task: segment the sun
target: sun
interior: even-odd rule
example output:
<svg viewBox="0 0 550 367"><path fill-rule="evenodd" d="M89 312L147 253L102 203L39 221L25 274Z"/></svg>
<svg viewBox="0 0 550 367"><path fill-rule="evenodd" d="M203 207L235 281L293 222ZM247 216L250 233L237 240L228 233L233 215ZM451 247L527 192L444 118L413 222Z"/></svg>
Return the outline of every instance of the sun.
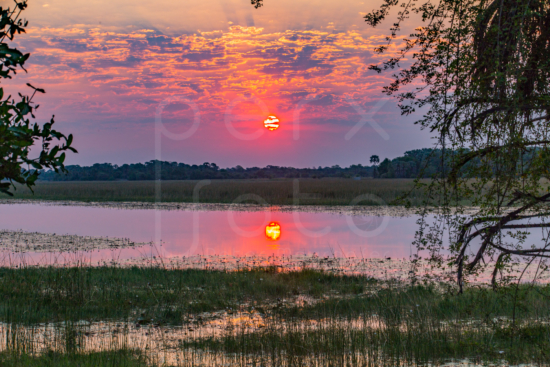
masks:
<svg viewBox="0 0 550 367"><path fill-rule="evenodd" d="M272 116L268 116L268 118L264 120L264 125L268 130L273 131L279 128L280 124L279 126L280 121L276 116L270 115Z"/></svg>
<svg viewBox="0 0 550 367"><path fill-rule="evenodd" d="M271 222L266 226L265 231L266 237L271 240L275 241L279 239L281 235L281 227L279 223L277 222Z"/></svg>

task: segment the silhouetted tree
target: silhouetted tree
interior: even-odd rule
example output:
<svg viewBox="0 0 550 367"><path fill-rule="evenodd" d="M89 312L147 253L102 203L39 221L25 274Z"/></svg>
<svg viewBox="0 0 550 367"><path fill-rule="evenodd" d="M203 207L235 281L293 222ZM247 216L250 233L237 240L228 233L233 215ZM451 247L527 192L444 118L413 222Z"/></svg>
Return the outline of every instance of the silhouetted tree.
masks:
<svg viewBox="0 0 550 367"><path fill-rule="evenodd" d="M538 275L545 269L545 259L550 257L550 243L548 215L550 211L549 163L550 147L550 0L442 0L438 2L385 0L380 8L364 17L372 27L382 23L394 6L401 9L387 37L387 42L374 50L381 54L388 52L388 44L396 37L404 20L414 13L425 23L405 40L403 49L380 65L370 65L371 70L379 71L399 68L406 57L408 64L394 75L394 80L383 89L387 95L397 94L402 114L408 115L420 107L427 107L427 113L416 123L438 135L437 147L430 154L439 154L439 167L427 188L430 199L422 213L426 216L429 207L440 207L440 221L431 226L422 225L416 241L419 251L427 251L432 262L436 267L452 262L461 291L467 273L479 271L490 264L493 268L492 286L497 286L497 274L524 260L540 259ZM535 228L543 231L542 242L528 243L525 232ZM448 228L452 238L450 248L444 248L442 225ZM416 88L401 89L413 82ZM473 215L467 209L471 207L477 208ZM450 250L451 256L443 255Z"/></svg>
<svg viewBox="0 0 550 367"><path fill-rule="evenodd" d="M33 112L37 107L32 100L36 93L46 93L43 89L27 84L33 91L31 97L19 93L19 101L4 95L4 88L0 88L0 181L9 181L0 183L0 191L11 196L10 190L14 182L21 183L32 189L42 169L49 168L57 172L64 172L65 150L76 152L71 146L73 139L72 135L66 136L52 128L54 123L54 118L41 126L37 123L32 123L28 116L35 118ZM11 78L19 69L26 71L23 67L29 56L10 46L6 41L12 41L15 35L24 33L27 22L19 18L21 13L27 6L26 1L15 1L13 8L0 8L0 78ZM35 159L30 157L31 150L39 152L35 155ZM60 142L57 146L55 142Z"/></svg>

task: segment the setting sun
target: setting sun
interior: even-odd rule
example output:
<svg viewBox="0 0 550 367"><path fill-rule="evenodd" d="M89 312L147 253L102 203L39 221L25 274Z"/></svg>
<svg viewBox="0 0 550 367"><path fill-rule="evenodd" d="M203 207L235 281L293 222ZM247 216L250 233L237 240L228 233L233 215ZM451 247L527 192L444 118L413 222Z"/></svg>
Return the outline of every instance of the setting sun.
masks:
<svg viewBox="0 0 550 367"><path fill-rule="evenodd" d="M273 131L279 128L279 119L275 116L270 116L265 120L264 121L264 125L268 130Z"/></svg>
<svg viewBox="0 0 550 367"><path fill-rule="evenodd" d="M272 240L277 240L280 238L281 234L281 226L276 222L271 222L266 226L265 231L266 237Z"/></svg>

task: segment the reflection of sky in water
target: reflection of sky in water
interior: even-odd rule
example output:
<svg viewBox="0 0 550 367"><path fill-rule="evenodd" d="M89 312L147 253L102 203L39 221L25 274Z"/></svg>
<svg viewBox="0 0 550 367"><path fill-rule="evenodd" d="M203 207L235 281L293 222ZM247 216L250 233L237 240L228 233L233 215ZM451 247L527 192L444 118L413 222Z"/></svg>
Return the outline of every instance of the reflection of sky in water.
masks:
<svg viewBox="0 0 550 367"><path fill-rule="evenodd" d="M416 251L412 244L418 225L415 216L405 217L352 216L324 213L302 213L222 211L160 211L159 233L155 230L155 210L115 209L92 207L64 206L50 206L26 204L12 205L0 205L0 230L20 230L31 232L66 234L83 236L128 238L133 242L150 242L156 239L162 240L162 246L146 246L134 249L96 250L85 254L87 261L120 260L146 256L178 257L198 255L209 256L214 255L231 256L310 255L367 258L386 258L398 259L407 258ZM50 253L39 253L24 256L38 263L52 263L61 261L58 255ZM280 225L281 236L275 241L266 236L266 226L274 222ZM525 247L535 244L540 246L542 233L534 230L527 240ZM80 254L63 254L64 262L75 262ZM1 262L12 261L8 254L4 253L0 258ZM476 252L479 245L479 241L473 243L472 251ZM444 243L449 240L445 234Z"/></svg>
<svg viewBox="0 0 550 367"><path fill-rule="evenodd" d="M352 222L360 231L352 230L345 215L320 213L242 212L220 211L162 211L160 217L160 238L163 244L162 251L165 256L202 255L257 255L308 254L367 257L409 257L410 246L416 227L414 218L387 218L386 226L379 234L362 236L373 232L383 224L383 217L354 217ZM0 205L0 229L32 231L49 233L130 238L133 242L147 242L155 240L155 212L151 210L128 210L86 207L19 204L15 205ZM281 237L276 241L266 238L265 226L275 221L281 225ZM194 219L198 230L194 235Z"/></svg>

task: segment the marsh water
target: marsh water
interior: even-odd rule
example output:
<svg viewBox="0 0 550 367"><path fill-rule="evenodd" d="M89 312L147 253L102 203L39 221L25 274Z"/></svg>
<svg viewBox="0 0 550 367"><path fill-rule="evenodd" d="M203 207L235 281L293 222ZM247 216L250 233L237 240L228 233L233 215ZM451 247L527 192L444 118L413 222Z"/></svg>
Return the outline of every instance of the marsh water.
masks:
<svg viewBox="0 0 550 367"><path fill-rule="evenodd" d="M162 283L159 278L146 285L156 299L141 315L132 311L125 320L82 319L76 322L58 322L23 325L0 322L0 351L11 349L10 339L38 353L54 350L64 351L74 341L83 352L135 348L146 352L151 361L174 365L355 365L420 366L413 359L394 363L382 354L370 352L369 345L407 345L404 341L416 340L429 322L435 322L440 336L421 340L431 345L447 340L476 336L479 344L485 343L486 331L472 333L472 325L452 315L446 319L428 320L436 313L425 312L424 293L405 297L410 304L404 305L397 296L398 304L388 307L385 298L380 298L380 303L363 302L370 293L369 288L358 294L342 294L332 289L318 298L298 293L260 303L252 298L242 298L239 305L202 312L188 313L176 324L156 322L165 308L155 297L165 291L171 294L174 281ZM169 258L233 256L258 258L318 255L318 265L324 270L330 261L332 270L341 271L347 269L355 273L392 280L405 279L410 272L410 261L405 261L414 251L412 244L417 225L415 216L370 215L332 211L285 211L275 207L252 210L195 209L159 210L120 207L18 203L0 205L0 265L6 265L6 259L16 265L23 256L27 264L62 263L65 255L69 259L77 253L93 262L130 259L147 256ZM296 363L287 358L286 350L293 350L283 337L289 334L293 342L314 340L313 346L325 345L326 340L336 340L329 353L316 351L295 357ZM405 312L387 313L406 320L396 328L389 328L380 320L380 310L402 307ZM306 307L321 313L310 312L317 318L293 318L274 309L298 310ZM209 343L245 340L243 349L208 349ZM463 360L446 363L452 358L439 358L433 365L457 366L480 365ZM61 251L46 247L35 246L38 241L65 242ZM360 305L361 317L345 316L350 305ZM206 288L185 288L184 293L189 292L199 299ZM262 270L257 282L279 274ZM335 348L341 340L352 341L345 351ZM255 339L261 340L257 351L245 345ZM333 308L332 300L349 302L346 307ZM183 302L175 306L188 310L192 302L182 298ZM20 250L6 246L15 237ZM276 352L264 351L266 345L273 345ZM249 275L254 285L253 274L245 271L242 276ZM88 274L89 269L84 269L80 275ZM328 306L324 309L320 304L326 301ZM55 287L65 284L60 280ZM51 294L65 295L63 291Z"/></svg>
<svg viewBox="0 0 550 367"><path fill-rule="evenodd" d="M227 210L160 210L58 205L25 204L0 205L0 230L98 237L124 238L136 243L152 243L156 246L141 245L130 248L103 249L97 250L87 249L94 260L115 258L122 259L149 254L169 257L201 255L205 256L220 255L248 256L259 255L311 255L344 257L375 258L387 257L398 258L409 257L417 220L413 217L397 217L370 215L355 215L321 212L283 212L271 209L259 211ZM276 236L267 229L277 226ZM32 236L28 236L27 242L33 242Z"/></svg>

